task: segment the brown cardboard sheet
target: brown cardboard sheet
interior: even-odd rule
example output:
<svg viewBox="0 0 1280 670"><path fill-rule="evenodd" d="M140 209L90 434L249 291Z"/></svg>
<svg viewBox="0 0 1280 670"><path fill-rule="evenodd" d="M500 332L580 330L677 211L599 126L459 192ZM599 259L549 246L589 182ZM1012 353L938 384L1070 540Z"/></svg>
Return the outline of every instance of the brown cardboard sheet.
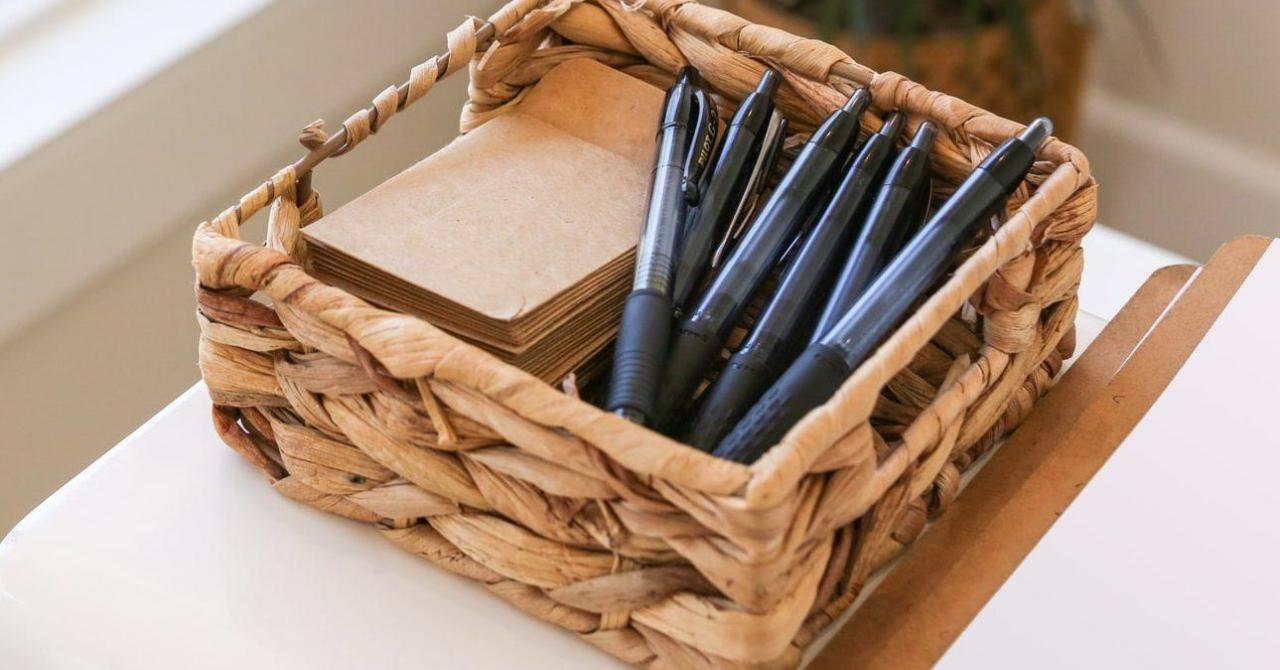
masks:
<svg viewBox="0 0 1280 670"><path fill-rule="evenodd" d="M518 354L563 331L581 328L583 318L603 312L616 315L620 312L623 301L630 287L631 254L624 255L626 267L609 277L589 280L574 289L573 296L555 299L564 306L550 306L539 311L536 317L509 323L509 327L496 327L484 321L471 318L463 311L456 310L444 315L435 314L418 299L422 291L392 277L366 278L360 262L340 256L329 257L320 249L313 249L311 271L318 278L330 284L358 293L377 304L417 315L450 328L471 341L490 349L496 349ZM369 281L377 281L376 291L364 285Z"/></svg>
<svg viewBox="0 0 1280 670"><path fill-rule="evenodd" d="M313 274L375 303L415 314L545 379L579 366L612 335L631 279L632 253L643 218L654 147L654 127L664 94L644 82L588 59L567 61L546 74L516 106L304 229Z"/></svg>
<svg viewBox="0 0 1280 670"><path fill-rule="evenodd" d="M1270 238L1244 237L1224 245L1188 285L1194 266L1173 266L1156 272L1117 315L1013 436L996 452L951 507L914 545L814 660L810 668L929 668L937 662L1154 403L1193 351L1270 243Z"/></svg>

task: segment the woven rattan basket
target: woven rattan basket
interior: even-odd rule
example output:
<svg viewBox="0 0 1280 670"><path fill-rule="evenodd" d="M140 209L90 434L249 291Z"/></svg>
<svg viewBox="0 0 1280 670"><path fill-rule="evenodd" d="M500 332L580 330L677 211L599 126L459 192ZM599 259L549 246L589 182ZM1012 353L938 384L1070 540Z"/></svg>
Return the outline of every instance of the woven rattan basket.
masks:
<svg viewBox="0 0 1280 670"><path fill-rule="evenodd" d="M651 0L638 10L618 0L515 0L486 21L470 18L448 35L448 50L413 69L406 84L385 90L330 138L313 125L302 138L311 151L196 231L194 246L200 325L200 365L214 404L213 420L224 441L258 467L288 497L371 525L391 541L441 567L473 579L525 611L576 632L583 639L632 664L656 667L793 667L817 634L852 603L870 576L908 544L957 494L962 470L1025 417L1071 352L1082 256L1079 243L1094 221L1096 188L1081 153L1052 139L1011 204L1007 220L826 404L797 424L780 443L751 467L720 460L603 412L419 320L368 303L308 276L300 262L299 229L322 216L310 173L323 160L349 151L448 75L470 66L470 98L461 117L463 132L500 113L548 70L568 58L590 58L664 87L685 62L696 65L729 109L756 82L765 62L786 73L780 106L802 134L858 87L870 87L875 105L863 123L873 130L886 110L904 110L912 127L929 118L943 127L933 164L940 183L960 181L992 147L1022 127L890 73L875 73L828 44L798 37L684 0ZM263 246L239 239L240 224L269 207L268 238Z"/></svg>

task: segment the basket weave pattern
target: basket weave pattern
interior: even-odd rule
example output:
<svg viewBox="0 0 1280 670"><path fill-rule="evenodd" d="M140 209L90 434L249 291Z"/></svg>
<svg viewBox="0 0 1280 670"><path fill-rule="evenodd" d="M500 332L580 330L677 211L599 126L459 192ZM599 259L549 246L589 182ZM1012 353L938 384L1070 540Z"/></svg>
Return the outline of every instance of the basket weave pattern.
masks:
<svg viewBox="0 0 1280 670"><path fill-rule="evenodd" d="M807 132L858 87L869 87L874 103L863 124L872 131L890 109L906 112L911 129L929 118L941 127L933 165L941 182L957 183L998 143L1022 127L892 74L868 70L831 45L798 37L684 0L649 0L640 11L617 0L514 0L487 21L471 18L448 34L448 51L414 68L407 83L385 90L330 137L316 123L302 135L309 152L197 230L194 243L202 372L214 403L212 419L225 442L255 465L288 497L372 525L398 546L483 585L527 612L559 625L629 663L652 667L793 667L817 634L852 603L871 574L903 549L956 496L962 470L1025 417L1071 352L1082 256L1079 243L1094 221L1097 191L1082 153L1052 139L1011 201L1007 220L828 402L794 427L779 445L751 466L724 461L612 416L508 365L419 319L372 305L305 273L299 230L322 215L310 173L322 160L350 151L447 75L469 67L471 88L460 126L464 132L501 113L554 65L587 57L664 87L682 65L693 63L720 96L725 112L753 87L766 63L781 70L786 81L777 102L799 132ZM240 224L268 208L268 240L261 246L239 239Z"/></svg>

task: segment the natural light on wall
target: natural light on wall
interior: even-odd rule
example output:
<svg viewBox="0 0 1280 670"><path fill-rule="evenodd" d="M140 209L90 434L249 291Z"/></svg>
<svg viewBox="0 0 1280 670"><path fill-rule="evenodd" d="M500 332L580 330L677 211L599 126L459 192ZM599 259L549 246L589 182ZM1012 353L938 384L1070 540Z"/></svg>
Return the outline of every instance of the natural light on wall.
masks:
<svg viewBox="0 0 1280 670"><path fill-rule="evenodd" d="M45 141L223 31L227 25L266 5L269 0L222 0L200 3L165 0L3 0L0 4L0 102L6 128L23 128L23 132L0 133L0 169L41 145Z"/></svg>

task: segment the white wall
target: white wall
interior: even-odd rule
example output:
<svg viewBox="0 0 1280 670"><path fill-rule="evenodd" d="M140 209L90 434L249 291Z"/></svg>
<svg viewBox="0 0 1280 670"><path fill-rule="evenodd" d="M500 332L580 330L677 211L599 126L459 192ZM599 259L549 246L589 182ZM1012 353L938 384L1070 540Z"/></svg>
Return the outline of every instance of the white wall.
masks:
<svg viewBox="0 0 1280 670"><path fill-rule="evenodd" d="M405 79L410 67L444 48L444 35L468 14L487 14L500 0L378 0L356 5L338 0L274 0L262 11L123 96L0 175L0 259L0 467L0 536L42 499L198 379L189 236L198 221L212 217L303 151L294 139L305 123L322 116L332 129L384 87ZM366 190L452 139L465 92L465 72L442 84L350 154L328 161L317 172L315 183L329 209ZM260 240L260 221L245 236Z"/></svg>
<svg viewBox="0 0 1280 670"><path fill-rule="evenodd" d="M0 168L0 232L9 242L0 246L0 286L20 286L23 293L0 310L0 342L82 290L143 247L171 231L213 215L303 151L293 139L306 123L323 116L333 128L389 84L402 82L410 67L443 48L445 32L458 24L467 13L483 12L497 0L381 0L356 6L336 0L276 0L179 62L168 67L15 163ZM461 84L455 84L386 126L396 140L371 139L376 148L364 147L334 164L382 167L360 179L332 179L338 197L354 194L433 147L432 142L455 129ZM100 25L102 46L82 39L72 60L110 58L119 37ZM3 111L12 104L0 106L6 132L25 133L21 114ZM105 4L145 5L152 0L106 0ZM72 7L103 5L105 0L71 3ZM65 86L91 88L74 76ZM37 95L19 107L38 106L43 98ZM47 27L52 41L62 26ZM199 4L191 4L190 13L200 14ZM163 35L165 25L150 28Z"/></svg>
<svg viewBox="0 0 1280 670"><path fill-rule="evenodd" d="M1131 0L1144 9L1169 58L1167 72L1155 66L1122 8L1122 0L1094 0L1101 13L1081 144L1100 182L1100 218L1110 225L1197 259L1206 259L1221 242L1247 233L1280 234L1280 131L1280 4L1266 0Z"/></svg>

